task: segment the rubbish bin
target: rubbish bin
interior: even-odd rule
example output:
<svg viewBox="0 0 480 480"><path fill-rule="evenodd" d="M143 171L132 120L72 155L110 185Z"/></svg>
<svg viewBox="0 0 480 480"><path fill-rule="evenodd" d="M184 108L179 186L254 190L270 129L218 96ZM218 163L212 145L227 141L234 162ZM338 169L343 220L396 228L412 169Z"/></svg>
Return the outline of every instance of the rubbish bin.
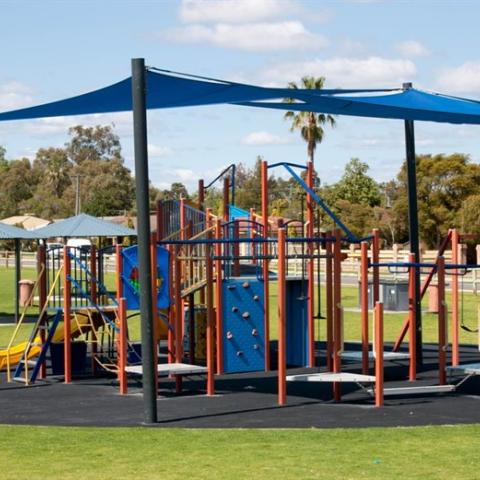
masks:
<svg viewBox="0 0 480 480"><path fill-rule="evenodd" d="M33 304L32 291L33 293L34 282L30 280L26 279L19 280L19 305L23 307L27 306L31 306Z"/></svg>
<svg viewBox="0 0 480 480"><path fill-rule="evenodd" d="M438 305L438 284L434 283L431 283L428 290L429 294L428 305L428 312L431 313L438 313L439 310Z"/></svg>

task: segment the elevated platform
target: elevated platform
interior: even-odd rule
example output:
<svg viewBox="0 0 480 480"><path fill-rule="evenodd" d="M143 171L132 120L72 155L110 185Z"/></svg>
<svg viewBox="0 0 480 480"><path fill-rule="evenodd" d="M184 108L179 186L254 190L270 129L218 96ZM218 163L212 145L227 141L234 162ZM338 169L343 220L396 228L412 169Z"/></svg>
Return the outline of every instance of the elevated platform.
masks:
<svg viewBox="0 0 480 480"><path fill-rule="evenodd" d="M447 367L446 370L449 375L469 375L471 376L480 375L480 362L476 362L478 363L473 363Z"/></svg>
<svg viewBox="0 0 480 480"><path fill-rule="evenodd" d="M392 361L409 359L410 357L409 353L400 352L384 351L383 356L384 361ZM345 351L340 354L342 360L354 361L357 362L362 362L362 351ZM373 361L376 357L376 353L372 351L369 351L368 354L369 361Z"/></svg>
<svg viewBox="0 0 480 480"><path fill-rule="evenodd" d="M375 383L375 376L352 373L344 372L339 373L325 372L319 373L292 375L288 375L285 379L289 382L331 382L354 383Z"/></svg>
<svg viewBox="0 0 480 480"><path fill-rule="evenodd" d="M170 364L167 363L163 364L157 364L157 372L159 376L178 375L182 375L203 374L207 373L207 367L180 363L172 363ZM125 370L128 373L143 376L143 369L142 365L136 365L134 366L127 366Z"/></svg>

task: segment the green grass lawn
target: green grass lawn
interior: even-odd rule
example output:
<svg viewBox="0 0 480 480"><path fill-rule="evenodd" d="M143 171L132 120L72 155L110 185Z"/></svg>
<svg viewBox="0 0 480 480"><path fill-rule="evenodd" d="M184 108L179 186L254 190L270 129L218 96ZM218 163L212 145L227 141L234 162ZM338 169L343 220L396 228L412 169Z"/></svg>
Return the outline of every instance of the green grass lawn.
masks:
<svg viewBox="0 0 480 480"><path fill-rule="evenodd" d="M462 426L398 428L279 430L237 430L118 428L75 428L0 426L1 480L16 480L44 478L68 480L73 479L91 480L148 479L269 479L330 479L431 479L478 479L477 447L480 436L480 425Z"/></svg>

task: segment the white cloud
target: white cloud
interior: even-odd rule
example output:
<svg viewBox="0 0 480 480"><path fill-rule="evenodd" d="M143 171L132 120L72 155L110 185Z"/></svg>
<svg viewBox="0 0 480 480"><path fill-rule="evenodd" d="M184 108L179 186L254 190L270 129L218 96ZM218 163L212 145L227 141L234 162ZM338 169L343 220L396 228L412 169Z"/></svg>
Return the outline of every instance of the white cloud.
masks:
<svg viewBox="0 0 480 480"><path fill-rule="evenodd" d="M326 46L328 42L325 37L308 31L301 21L286 21L274 23L249 23L238 25L220 23L210 27L196 24L168 30L162 35L168 40L177 43L204 43L213 45L217 47L239 49L251 51L266 51L292 49L309 50L317 50Z"/></svg>
<svg viewBox="0 0 480 480"><path fill-rule="evenodd" d="M469 93L480 94L480 62L468 61L456 67L443 70L440 75L437 83L440 90L442 90L454 93Z"/></svg>
<svg viewBox="0 0 480 480"><path fill-rule="evenodd" d="M276 145L288 143L288 139L273 134L265 131L256 131L251 133L247 135L242 139L242 143L246 145L255 146Z"/></svg>
<svg viewBox="0 0 480 480"><path fill-rule="evenodd" d="M409 40L400 42L395 45L395 50L405 57L422 57L430 55L431 52L422 44L420 42L413 40Z"/></svg>
<svg viewBox="0 0 480 480"><path fill-rule="evenodd" d="M265 68L256 74L256 81L264 85L273 86L285 86L289 81L298 80L304 75L322 76L326 77L326 83L329 88L352 87L374 88L391 87L401 87L402 82L411 80L415 77L417 72L415 64L411 60L401 59L392 59L372 56L367 58L352 58L338 57L327 59L317 59L305 61L280 63ZM248 81L252 82L251 75Z"/></svg>
<svg viewBox="0 0 480 480"><path fill-rule="evenodd" d="M17 81L13 81L0 85L0 110L5 111L12 110L32 105L33 101L32 91L31 88Z"/></svg>
<svg viewBox="0 0 480 480"><path fill-rule="evenodd" d="M207 1L203 0L183 0L180 6L179 11L180 21L187 23L238 23L255 22L265 20L269 18L283 17L300 11L300 5L291 0L211 0Z"/></svg>
<svg viewBox="0 0 480 480"><path fill-rule="evenodd" d="M150 157L163 157L171 155L173 152L171 148L164 146L160 146L153 144L148 144L148 153Z"/></svg>

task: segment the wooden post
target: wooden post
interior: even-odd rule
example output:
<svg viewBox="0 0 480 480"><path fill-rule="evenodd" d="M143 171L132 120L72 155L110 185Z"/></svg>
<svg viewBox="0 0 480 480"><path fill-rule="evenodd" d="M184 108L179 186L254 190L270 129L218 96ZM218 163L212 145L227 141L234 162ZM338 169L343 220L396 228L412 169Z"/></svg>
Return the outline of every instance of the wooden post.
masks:
<svg viewBox="0 0 480 480"><path fill-rule="evenodd" d="M281 227L278 231L278 404L281 406L286 405L286 297L286 257L285 228Z"/></svg>
<svg viewBox="0 0 480 480"><path fill-rule="evenodd" d="M384 364L383 353L384 349L383 330L383 303L378 301L375 305L375 353L376 351L375 360L375 407L381 407L384 403Z"/></svg>
<svg viewBox="0 0 480 480"><path fill-rule="evenodd" d="M63 252L64 270L63 274L64 294L64 383L71 383L72 378L71 371L71 281L70 277L71 273L71 263L69 253L69 247L64 246Z"/></svg>
<svg viewBox="0 0 480 480"><path fill-rule="evenodd" d="M360 287L361 326L362 352L362 372L364 375L368 375L369 369L369 319L368 296L368 246L367 242L361 242L361 264Z"/></svg>

